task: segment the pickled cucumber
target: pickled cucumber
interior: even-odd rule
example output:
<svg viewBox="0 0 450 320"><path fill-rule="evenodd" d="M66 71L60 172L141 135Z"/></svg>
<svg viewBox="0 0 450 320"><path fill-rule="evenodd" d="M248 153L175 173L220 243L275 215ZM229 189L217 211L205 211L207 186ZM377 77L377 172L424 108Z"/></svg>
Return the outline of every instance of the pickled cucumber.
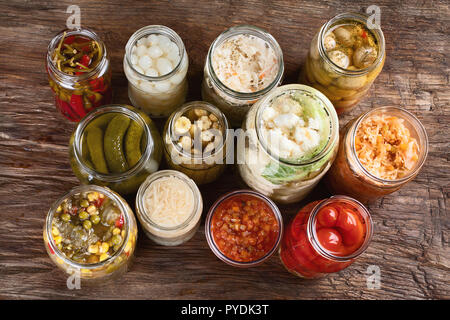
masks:
<svg viewBox="0 0 450 320"><path fill-rule="evenodd" d="M93 127L97 127L103 130L105 130L110 121L116 116L117 116L117 113L108 113L101 115L91 121L86 128L86 130L88 130Z"/></svg>
<svg viewBox="0 0 450 320"><path fill-rule="evenodd" d="M127 131L125 138L125 144L126 158L129 166L132 167L139 161L142 156L141 151L141 140L143 132L143 128L136 121L132 121Z"/></svg>
<svg viewBox="0 0 450 320"><path fill-rule="evenodd" d="M109 168L111 172L116 173L120 173L128 170L128 164L125 157L124 152L124 143L123 145L124 136L129 126L131 119L124 115L116 115L110 122L107 127L105 132L104 139L104 151L106 160Z"/></svg>
<svg viewBox="0 0 450 320"><path fill-rule="evenodd" d="M91 159L95 169L98 173L108 174L108 168L105 160L105 156L103 150L103 131L99 128L94 126L89 128L87 132L87 146L89 151L90 159Z"/></svg>

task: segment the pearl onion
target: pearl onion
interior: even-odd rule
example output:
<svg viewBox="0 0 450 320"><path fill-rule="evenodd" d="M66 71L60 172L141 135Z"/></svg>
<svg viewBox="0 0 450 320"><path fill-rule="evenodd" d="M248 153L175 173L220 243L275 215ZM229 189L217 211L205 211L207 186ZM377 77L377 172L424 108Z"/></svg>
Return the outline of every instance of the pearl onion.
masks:
<svg viewBox="0 0 450 320"><path fill-rule="evenodd" d="M164 75L172 71L173 69L172 63L168 59L164 58L159 58L157 61L156 65L158 70L159 70L160 75Z"/></svg>
<svg viewBox="0 0 450 320"><path fill-rule="evenodd" d="M180 59L180 56L179 51L177 46L176 49L171 49L168 53L166 57L170 60L171 60L174 65L176 65L178 64Z"/></svg>
<svg viewBox="0 0 450 320"><path fill-rule="evenodd" d="M137 48L136 54L139 56L141 56L145 54L147 50L146 46L144 45L138 45Z"/></svg>
<svg viewBox="0 0 450 320"><path fill-rule="evenodd" d="M171 86L170 82L168 81L159 81L154 84L156 90L158 90L160 92L164 92L169 90Z"/></svg>
<svg viewBox="0 0 450 320"><path fill-rule="evenodd" d="M140 57L139 62L139 66L143 69L145 70L151 67L152 63L152 59L147 55L144 55Z"/></svg>
<svg viewBox="0 0 450 320"><path fill-rule="evenodd" d="M132 54L131 57L131 62L134 66L135 65L138 63L138 56L136 54Z"/></svg>
<svg viewBox="0 0 450 320"><path fill-rule="evenodd" d="M148 68L145 72L145 75L153 77L157 77L158 75L158 71L152 68Z"/></svg>
<svg viewBox="0 0 450 320"><path fill-rule="evenodd" d="M154 58L159 58L163 53L163 52L159 46L157 45L152 45L148 50L148 54L151 58L156 59Z"/></svg>
<svg viewBox="0 0 450 320"><path fill-rule="evenodd" d="M148 45L154 45L158 43L159 42L159 38L158 35L154 34L152 34L147 37L148 41Z"/></svg>

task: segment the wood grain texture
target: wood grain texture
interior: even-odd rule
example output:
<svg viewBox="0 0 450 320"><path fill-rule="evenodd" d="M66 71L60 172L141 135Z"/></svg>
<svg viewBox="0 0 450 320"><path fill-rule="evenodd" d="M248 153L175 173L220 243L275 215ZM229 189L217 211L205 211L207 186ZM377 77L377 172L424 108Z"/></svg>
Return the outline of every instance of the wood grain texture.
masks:
<svg viewBox="0 0 450 320"><path fill-rule="evenodd" d="M56 112L45 73L44 58L49 40L66 25L68 1L10 1L0 0L0 32L3 44L0 49L0 213L0 298L21 298L192 299L384 299L450 299L450 267L448 199L450 191L449 138L450 116L449 59L450 38L448 31L450 12L448 1L376 1L381 9L381 21L386 40L386 64L366 99L341 119L341 125L371 107L391 105L403 107L417 115L427 129L430 145L427 161L419 176L401 190L370 205L375 227L373 240L367 252L354 264L342 272L314 281L301 280L286 272L276 255L262 266L246 270L227 266L215 257L207 245L202 226L194 238L184 245L172 248L155 245L141 233L137 245L136 259L131 271L115 284L104 287L84 287L80 290L67 290L65 275L58 271L46 254L42 238L42 230L46 212L54 200L78 183L69 166L67 144L74 126ZM184 41L189 57L189 100L200 99L200 85L205 57L210 44L218 34L230 26L243 23L256 25L269 31L279 42L284 53L286 72L284 83L295 82L313 35L321 25L334 15L353 9L357 11L365 10L365 1L297 1L98 1L78 0L82 15L82 25L94 29L105 41L112 58L114 102L128 103L127 83L122 66L125 43L135 30L149 24L164 24L176 30ZM225 175L214 184L201 188L205 201L205 212L220 194L243 186L234 167L229 167ZM300 203L280 207L287 222L304 203L329 195L320 183L311 196ZM377 290L366 289L366 271L369 264L381 267L381 288Z"/></svg>

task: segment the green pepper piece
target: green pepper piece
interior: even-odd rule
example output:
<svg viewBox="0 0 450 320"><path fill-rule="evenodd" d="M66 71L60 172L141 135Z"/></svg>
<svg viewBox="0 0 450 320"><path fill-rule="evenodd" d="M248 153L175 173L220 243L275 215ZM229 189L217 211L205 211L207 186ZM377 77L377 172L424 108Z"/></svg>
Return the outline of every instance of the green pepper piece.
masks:
<svg viewBox="0 0 450 320"><path fill-rule="evenodd" d="M132 121L127 131L125 138L125 142L126 158L129 166L132 167L139 161L142 156L140 148L140 143L142 136L143 132L143 128L136 121Z"/></svg>
<svg viewBox="0 0 450 320"><path fill-rule="evenodd" d="M96 127L91 127L87 133L87 143L89 151L90 157L92 161L96 171L104 174L108 174L108 169L103 151L103 132L100 128Z"/></svg>
<svg viewBox="0 0 450 320"><path fill-rule="evenodd" d="M112 172L116 173L120 173L125 171L129 168L124 154L123 146L123 142L124 136L129 126L130 122L130 118L124 115L116 115L111 121L107 127L105 132L104 139L104 151L106 159L108 166Z"/></svg>

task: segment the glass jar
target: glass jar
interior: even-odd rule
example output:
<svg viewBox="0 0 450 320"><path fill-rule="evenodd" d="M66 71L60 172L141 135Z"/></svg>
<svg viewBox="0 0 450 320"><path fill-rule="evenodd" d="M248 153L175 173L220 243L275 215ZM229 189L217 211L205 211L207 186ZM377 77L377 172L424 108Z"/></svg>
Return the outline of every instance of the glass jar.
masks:
<svg viewBox="0 0 450 320"><path fill-rule="evenodd" d="M279 252L281 261L287 270L297 276L304 278L318 278L330 273L337 272L347 267L355 261L368 247L372 237L373 231L373 223L369 211L362 204L355 200L345 196L337 195L324 200L312 202L302 208L286 228L281 244ZM339 215L343 215L343 220L350 216L351 221L358 225L359 231L363 237L359 239L359 243L344 254L331 253L321 242L320 234L323 232L316 229L321 227L318 215L322 208L331 207L335 207ZM350 213L345 211L344 206L351 208ZM338 227L332 227L341 232L346 231ZM338 215L336 226L341 224ZM338 241L343 241L340 237ZM357 218L360 222L356 223Z"/></svg>
<svg viewBox="0 0 450 320"><path fill-rule="evenodd" d="M165 158L170 168L183 172L192 179L199 185L209 183L215 181L223 172L226 166L227 144L229 126L225 115L217 108L207 102L199 101L195 101L185 104L172 114L166 123L163 135L165 150ZM189 127L195 126L196 122L201 120L194 113L200 110L204 111L205 117L212 118L218 121L214 121L209 120L207 128L198 128L199 132L186 132L178 134L176 128L177 122L182 116L186 117L191 121ZM215 140L207 144L203 142L201 133L206 131L212 134ZM190 142L188 146L183 146L180 141L183 137L187 137ZM212 144L212 149L208 151L208 147L210 143ZM213 125L218 126L214 129Z"/></svg>
<svg viewBox="0 0 450 320"><path fill-rule="evenodd" d="M245 116L250 107L257 101L281 83L284 71L283 55L280 47L274 37L265 31L254 26L246 25L240 25L228 29L218 36L210 46L207 56L204 69L204 78L202 84L202 99L211 103L219 108L226 116L232 127L240 127ZM276 56L278 68L277 74L272 82L261 90L254 92L242 92L236 91L228 87L220 81L213 68L213 57L216 49L228 39L238 35L250 35L263 40L274 50Z"/></svg>
<svg viewBox="0 0 450 320"><path fill-rule="evenodd" d="M336 160L326 177L326 185L333 193L344 194L355 198L364 203L370 202L393 192L399 189L417 175L422 167L426 159L428 151L428 139L425 129L418 119L411 113L403 109L395 107L381 107L369 111L349 122L340 135L340 146ZM416 139L419 147L419 151L418 158L414 166L409 173L401 178L393 180L382 179L374 175L364 168L357 155L355 147L355 140L356 134L360 125L365 119L377 115L384 115L397 117L404 120L404 124L410 132L412 137Z"/></svg>
<svg viewBox="0 0 450 320"><path fill-rule="evenodd" d="M280 203L290 203L300 201L310 192L329 169L336 156L338 145L338 120L336 112L331 103L325 96L316 89L304 85L292 84L279 87L253 105L246 117L243 124L243 134L238 137L237 150L237 161L240 174L243 180L253 189ZM305 110L309 109L315 117L316 121L321 123L321 138L318 146L302 158L283 159L264 141L262 133L263 123L263 114L266 108L271 107L276 99L285 95L295 95L299 99L304 99L300 106Z"/></svg>
<svg viewBox="0 0 450 320"><path fill-rule="evenodd" d="M203 209L203 202L201 194L197 186L191 179L184 174L180 172L172 170L161 170L149 176L140 187L137 193L136 200L136 208L137 216L147 236L153 241L158 244L166 246L176 246L184 243L191 239L195 234L200 224L200 220ZM145 198L145 193L152 183L167 177L174 177L184 182L192 192L194 201L193 210L188 216L186 220L179 224L174 226L164 226L153 221L146 207Z"/></svg>
<svg viewBox="0 0 450 320"><path fill-rule="evenodd" d="M211 207L206 218L205 225L205 233L208 244L210 248L219 259L228 264L237 267L253 267L261 264L272 256L277 250L283 235L283 220L280 212L275 203L265 196L254 191L248 190L237 190L226 194L219 198ZM261 202L272 213L277 225L276 227L274 240L263 255L255 260L244 261L240 261L236 258L232 258L225 254L220 248L220 244L216 242L214 235L214 228L213 223L214 217L221 205L233 198L240 202L248 203L256 200ZM233 230L234 226L238 226L237 230L245 232L238 235L234 232L231 238L241 237L240 242L233 239L231 243L226 246L231 247L235 245L240 246L240 249L236 248L235 250L231 249L230 253L242 254L244 250L250 253L255 251L258 246L266 242L264 239L255 239L253 244L251 239L244 239L244 237L256 237L256 232L251 230L250 223L255 231L257 226L262 227L257 236L261 236L268 235L268 231L260 225L266 218L257 217L248 219L244 216L238 217L233 216L232 219L228 219L229 223L224 222L219 228L217 232L223 232L223 227L227 226L231 223L237 223L233 226L225 229L226 232L230 228ZM264 210L260 209L255 209L256 215L261 215ZM232 210L234 214L240 213L234 206ZM246 214L251 214L250 210L244 210ZM246 199L240 198L245 196ZM243 235L248 232L248 235ZM244 226L247 228L245 231Z"/></svg>
<svg viewBox="0 0 450 320"><path fill-rule="evenodd" d="M90 111L102 105L110 103L112 98L111 81L111 70L108 52L103 42L96 33L88 29L76 29L74 30L63 30L54 37L49 44L46 59L46 68L50 86L54 94L55 104L64 117L72 121L77 122L82 118ZM91 71L79 74L71 75L59 69L53 60L53 55L56 49L64 42L69 42L74 46L72 42L75 37L81 37L90 39L96 41L99 50L100 60Z"/></svg>
<svg viewBox="0 0 450 320"><path fill-rule="evenodd" d="M136 107L142 110L153 117L167 117L178 107L182 105L185 101L188 89L188 85L186 77L189 63L189 59L182 40L176 32L169 28L161 25L149 25L138 30L131 36L126 45L123 64L125 74L128 80L128 93L131 103ZM178 47L180 59L170 72L159 76L151 73L144 74L142 69L137 68L132 62L138 56L134 56L137 44L143 41L151 46L151 42L148 38L157 35L165 36Z"/></svg>
<svg viewBox="0 0 450 320"><path fill-rule="evenodd" d="M137 224L133 212L125 200L116 193L107 188L94 185L85 185L76 187L54 202L47 214L46 221L44 226L43 237L46 249L52 261L61 269L69 275L78 275L82 279L86 279L91 283L103 282L103 281L116 278L124 273L130 268L134 255L137 238ZM121 246L115 253L105 260L97 263L84 264L76 262L68 258L63 252L59 250L55 242L52 231L52 221L57 209L64 200L76 194L95 191L103 194L114 201L120 209L124 220L123 224L126 230L124 240Z"/></svg>
<svg viewBox="0 0 450 320"><path fill-rule="evenodd" d="M350 110L366 95L372 84L382 70L385 59L385 42L383 33L380 28L370 30L367 26L368 16L358 13L344 13L336 16L323 25L313 39L306 60L305 65L300 74L299 82L312 86L326 95L334 105L338 114ZM326 50L325 38L329 32L338 26L353 24L359 23L374 37L377 48L377 56L373 63L369 66L364 68L358 69L352 65L347 68L341 67L332 60ZM352 57L348 60L352 61Z"/></svg>
<svg viewBox="0 0 450 320"><path fill-rule="evenodd" d="M145 113L127 105L108 105L93 111L80 121L71 137L69 144L69 156L72 169L76 177L84 184L94 184L106 186L123 195L136 192L140 185L146 178L150 174L157 171L162 157L162 142L158 131L151 119ZM130 132L130 141L132 142L137 138L131 134L131 124L129 132L126 127L126 134L121 128L111 128L110 132L119 134L117 141L119 145L115 144L113 150L107 149L102 144L104 140L101 135L98 146L94 145L91 148L95 151L104 151L104 155L118 152L122 152L121 158L127 157L124 161L124 166L125 170L122 172L114 172L108 167L109 163L103 165L103 172L99 163L94 161L88 143L88 132L95 127L97 131L102 135L106 135L108 128L112 121L117 115L122 115L134 122L141 128L141 135L140 142L136 142L128 148L122 144L127 144L128 136L126 135ZM127 163L130 162L128 150L133 150L135 146L141 153L135 160L135 164Z"/></svg>

